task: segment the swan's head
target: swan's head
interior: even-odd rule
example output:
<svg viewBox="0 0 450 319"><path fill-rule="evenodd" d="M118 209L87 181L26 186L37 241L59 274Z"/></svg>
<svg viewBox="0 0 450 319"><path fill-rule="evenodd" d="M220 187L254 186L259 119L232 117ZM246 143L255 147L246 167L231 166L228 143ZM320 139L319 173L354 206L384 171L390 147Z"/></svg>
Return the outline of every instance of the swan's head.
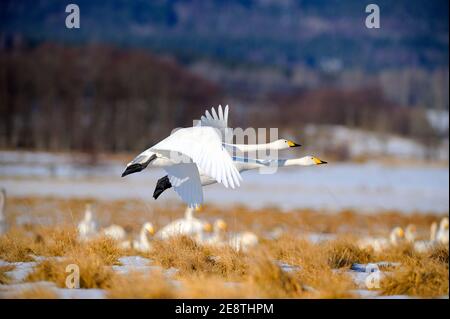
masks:
<svg viewBox="0 0 450 319"><path fill-rule="evenodd" d="M209 222L205 222L203 225L203 231L208 233L212 232L213 228L211 224Z"/></svg>
<svg viewBox="0 0 450 319"><path fill-rule="evenodd" d="M403 229L400 227L395 227L391 232L391 239L397 240L402 239L405 237L405 233Z"/></svg>
<svg viewBox="0 0 450 319"><path fill-rule="evenodd" d="M224 232L227 230L227 224L224 220L220 219L218 219L214 224L214 226L215 230L219 231Z"/></svg>
<svg viewBox="0 0 450 319"><path fill-rule="evenodd" d="M320 159L314 156L312 156L308 155L299 159L300 165L307 166L318 165L327 164L327 162Z"/></svg>
<svg viewBox="0 0 450 319"><path fill-rule="evenodd" d="M143 229L148 233L151 235L153 235L155 232L155 230L153 226L150 222L146 222L143 226Z"/></svg>
<svg viewBox="0 0 450 319"><path fill-rule="evenodd" d="M441 220L440 225L440 229L449 231L449 218L447 217L445 217Z"/></svg>
<svg viewBox="0 0 450 319"><path fill-rule="evenodd" d="M294 142L290 140L284 139L280 139L270 143L273 148L278 150L282 150L294 147L300 147L301 145Z"/></svg>

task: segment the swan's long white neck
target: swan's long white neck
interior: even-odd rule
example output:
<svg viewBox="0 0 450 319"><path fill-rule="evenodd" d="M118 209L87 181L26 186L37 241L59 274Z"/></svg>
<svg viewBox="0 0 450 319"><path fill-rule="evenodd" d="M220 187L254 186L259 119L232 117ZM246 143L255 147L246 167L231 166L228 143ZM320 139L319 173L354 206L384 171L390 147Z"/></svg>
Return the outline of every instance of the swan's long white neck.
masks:
<svg viewBox="0 0 450 319"><path fill-rule="evenodd" d="M146 232L145 226L143 226L140 232L140 243L143 245L149 245L149 241L147 237Z"/></svg>
<svg viewBox="0 0 450 319"><path fill-rule="evenodd" d="M193 217L193 213L194 209L189 207L188 207L185 212L185 218L188 219L193 219L194 215Z"/></svg>
<svg viewBox="0 0 450 319"><path fill-rule="evenodd" d="M251 152L262 151L273 150L277 150L276 146L272 143L252 144L232 144L222 143L226 146L234 148L242 152Z"/></svg>
<svg viewBox="0 0 450 319"><path fill-rule="evenodd" d="M291 166L309 166L314 165L316 164L312 162L309 157L301 157L303 158L288 159L284 159L278 160L278 167Z"/></svg>

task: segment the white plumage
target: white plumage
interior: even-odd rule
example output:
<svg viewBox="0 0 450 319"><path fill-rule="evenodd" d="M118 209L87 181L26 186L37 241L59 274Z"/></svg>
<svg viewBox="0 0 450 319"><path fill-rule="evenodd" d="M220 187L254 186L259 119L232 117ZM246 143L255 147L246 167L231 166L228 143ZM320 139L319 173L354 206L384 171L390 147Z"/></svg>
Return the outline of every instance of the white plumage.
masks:
<svg viewBox="0 0 450 319"><path fill-rule="evenodd" d="M113 224L103 229L101 233L105 236L115 240L117 241L121 241L125 240L127 236L126 232L122 226L116 225Z"/></svg>
<svg viewBox="0 0 450 319"><path fill-rule="evenodd" d="M223 142L228 140L228 106L225 107L225 112L220 105L217 113L214 108L211 109L212 115L207 111L196 126L177 130L163 140L138 155L134 160L127 164L127 167L122 176L141 171L148 166L161 167L167 172L169 181L174 190L189 207L197 207L203 203L203 191L201 186L217 182L232 188L239 187L242 179L240 175L239 170L227 150L229 148L245 151L274 149L279 150L300 145L288 140L279 140L271 143L251 145L230 144ZM262 165L268 164L258 163Z"/></svg>
<svg viewBox="0 0 450 319"><path fill-rule="evenodd" d="M202 240L205 232L209 232L211 229L211 225L206 222L194 217L193 215L194 209L191 207L187 207L186 209L184 218L179 219L175 220L162 228L156 235L157 238L164 240L176 236L189 236L195 239Z"/></svg>
<svg viewBox="0 0 450 319"><path fill-rule="evenodd" d="M247 252L250 248L255 246L257 245L259 241L257 235L251 232L247 231L244 232L231 234L230 235L227 244L233 248L234 250L239 251Z"/></svg>
<svg viewBox="0 0 450 319"><path fill-rule="evenodd" d="M78 231L79 239L82 240L88 240L93 238L98 235L97 234L97 223L90 204L86 204L85 214L83 219L78 225Z"/></svg>
<svg viewBox="0 0 450 319"><path fill-rule="evenodd" d="M154 228L152 224L149 222L145 222L147 223L144 223L140 231L138 239L133 241L131 247L136 250L142 252L147 252L151 250L152 246L148 236L153 236L154 232ZM129 244L127 242L123 242L121 246L123 247L121 248L128 248Z"/></svg>
<svg viewBox="0 0 450 319"><path fill-rule="evenodd" d="M389 238L381 237L368 237L361 239L357 243L359 247L363 249L372 248L375 252L380 252L392 246L395 246L399 244L404 240L405 236L403 229L400 227L396 227L390 232Z"/></svg>

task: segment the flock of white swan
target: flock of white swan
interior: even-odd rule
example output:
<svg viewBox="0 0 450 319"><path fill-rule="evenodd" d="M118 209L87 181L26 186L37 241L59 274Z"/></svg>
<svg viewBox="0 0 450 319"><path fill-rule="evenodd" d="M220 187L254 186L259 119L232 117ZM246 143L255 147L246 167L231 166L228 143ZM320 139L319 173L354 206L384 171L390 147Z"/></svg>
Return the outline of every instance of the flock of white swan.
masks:
<svg viewBox="0 0 450 319"><path fill-rule="evenodd" d="M116 241L122 249L133 249L142 252L149 252L152 248L152 242L154 239L165 240L178 236L186 236L191 238L201 245L228 246L238 251L246 251L250 248L258 244L258 238L256 234L247 231L234 233L227 232L228 227L226 222L222 219L218 219L212 224L207 221L194 217L194 211L201 208L186 207L184 218L177 219L166 225L156 232L152 223L146 222L142 225L138 238L131 238L123 227L114 224L104 228L99 229L97 221L92 210L91 205L87 204L83 219L78 223L78 237L80 241L87 241L98 238L102 236L110 238Z"/></svg>
<svg viewBox="0 0 450 319"><path fill-rule="evenodd" d="M238 251L247 251L258 244L259 240L257 235L248 231L233 233L227 232L228 226L224 220L218 218L212 225L207 221L194 217L194 211L201 208L187 207L183 218L177 219L163 227L156 233L152 223L147 222L142 225L138 238L130 239L125 229L118 225L112 225L99 230L90 205L87 205L84 217L77 227L80 240L89 240L103 236L113 239L119 243L120 247L145 252L151 251L153 239L165 240L181 235L190 237L201 245L228 246ZM377 252L405 243L411 244L415 251L422 253L426 252L442 244L449 245L449 217L443 217L438 226L437 222L431 223L429 240L418 240L416 225L410 224L404 229L396 226L390 233L388 237L363 237L357 243L359 247L364 249L371 248Z"/></svg>
<svg viewBox="0 0 450 319"><path fill-rule="evenodd" d="M433 222L430 227L429 240L418 240L417 230L416 225L410 224L404 229L400 227L395 227L390 233L389 238L379 237L369 237L363 238L358 241L358 246L361 248L372 248L375 252L380 252L390 247L397 246L403 243L407 243L413 245L414 250L420 253L426 252L441 244L449 246L449 218L445 217L440 220L439 228L437 222Z"/></svg>

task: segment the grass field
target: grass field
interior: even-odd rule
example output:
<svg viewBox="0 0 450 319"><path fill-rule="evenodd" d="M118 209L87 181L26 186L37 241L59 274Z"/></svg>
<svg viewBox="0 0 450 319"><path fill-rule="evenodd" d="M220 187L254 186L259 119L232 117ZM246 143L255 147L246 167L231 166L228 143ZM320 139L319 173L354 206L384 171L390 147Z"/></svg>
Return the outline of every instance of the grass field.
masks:
<svg viewBox="0 0 450 319"><path fill-rule="evenodd" d="M275 207L256 210L240 207L225 208L206 206L195 216L212 222L219 218L226 220L229 232L252 231L258 235L260 244L246 252L238 252L230 248L201 245L188 237L178 237L166 241L152 240L152 251L144 253L130 249L122 249L111 239L100 237L88 242L77 241L76 225L83 216L85 204L91 202L100 226L105 227L113 223L123 226L131 237L135 236L145 221L151 221L157 230L172 220L183 216L184 207L152 207L144 201L98 201L86 199L8 198L7 219L11 229L0 238L0 298L59 298L66 294L67 264L77 264L80 270L80 289L73 289L85 292L99 292L98 296L109 298L356 298L371 296L432 297L448 297L449 271L448 246L439 246L426 253L418 254L406 243L378 252L356 246L357 239L368 235L386 236L394 226L416 225L419 237L427 239L430 224L444 215L414 214L405 215L394 211L374 214L363 214L353 211L334 213L306 210L279 212ZM350 270L353 263L365 264L391 261L381 268L382 275L379 287L370 289L359 281L360 276L369 275ZM128 265L129 260L139 261L139 265Z"/></svg>

